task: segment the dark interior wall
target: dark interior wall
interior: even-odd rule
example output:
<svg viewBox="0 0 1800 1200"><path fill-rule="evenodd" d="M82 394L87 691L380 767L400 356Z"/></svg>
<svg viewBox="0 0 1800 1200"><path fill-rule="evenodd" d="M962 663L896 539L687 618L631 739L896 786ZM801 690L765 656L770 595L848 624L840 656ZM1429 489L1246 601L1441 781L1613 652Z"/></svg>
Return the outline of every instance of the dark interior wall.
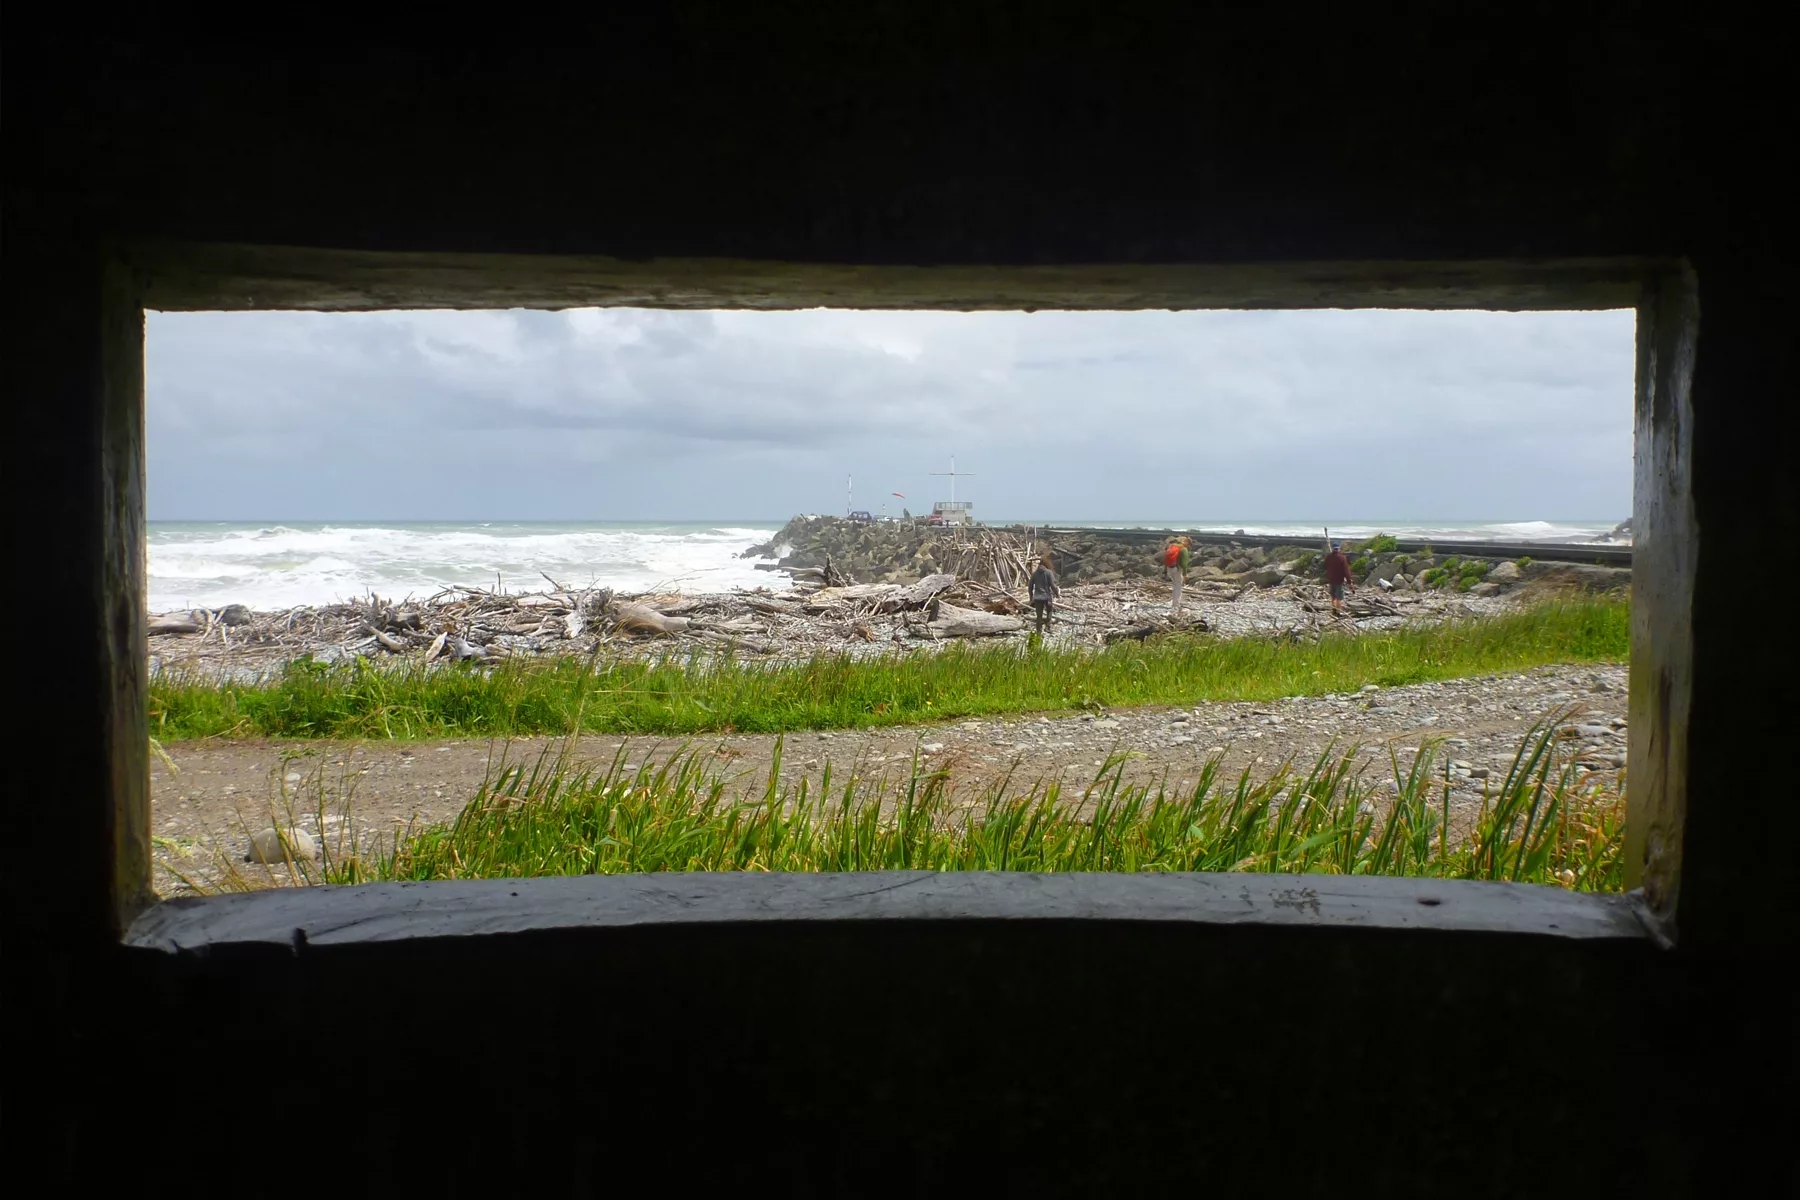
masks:
<svg viewBox="0 0 1800 1200"><path fill-rule="evenodd" d="M1772 975L1792 945L1792 856L1773 853L1793 794L1773 749L1791 741L1793 650L1779 618L1745 615L1743 573L1795 519L1790 197L1774 183L1787 123L1772 38L1715 22L1522 4L1384 18L1362 7L1326 24L1287 10L1168 23L1123 7L970 6L946 14L875 4L826 18L757 5L705 13L677 6L609 23L257 30L229 44L164 16L24 30L9 9L4 62L6 386L15 424L8 472L21 527L14 544L54 562L60 637L22 637L14 675L32 681L24 767L6 782L16 855L7 865L8 1137L27 1137L52 1170L89 1175L122 1143L155 1172L153 1146L196 1137L262 1162L268 1133L359 1183L396 1167L389 1135L419 1147L434 1171L486 1158L521 1180L535 1170L586 1167L598 1187L631 1149L694 1138L693 1168L768 1169L761 1179L943 1180L954 1157L1003 1180L1265 1179L1271 1190L1335 1193L1360 1184L1506 1194L1621 1172L1664 1194L1775 1172L1786 1103L1759 1100L1792 1033ZM934 925L858 932L782 928L419 946L403 955L174 963L107 945L136 880L112 797L142 785L120 716L133 702L129 519L134 449L119 390L134 368L107 348L131 308L104 267L115 244L139 239L401 250L696 256L872 264L1180 263L1677 255L1692 263L1700 325L1692 375L1692 653L1676 951L1247 930L1225 936L1136 926ZM728 1151L700 1144L713 1131L762 1135Z"/></svg>
<svg viewBox="0 0 1800 1200"><path fill-rule="evenodd" d="M1219 11L1176 22L1143 11L1060 12L1055 6L993 3L935 15L930 6L873 5L821 16L806 6L720 6L700 17L681 7L546 27L298 29L222 42L219 33L148 22L102 47L83 34L36 55L33 87L15 89L8 106L46 165L45 212L61 219L88 212L109 227L216 240L389 248L639 253L865 262L1255 261L1290 258L1594 255L1676 249L1670 218L1692 205L1695 179L1679 165L1716 147L1689 143L1698 33L1616 17L1571 18L1567 5L1480 6L1465 20L1379 18L1365 9L1318 21Z"/></svg>

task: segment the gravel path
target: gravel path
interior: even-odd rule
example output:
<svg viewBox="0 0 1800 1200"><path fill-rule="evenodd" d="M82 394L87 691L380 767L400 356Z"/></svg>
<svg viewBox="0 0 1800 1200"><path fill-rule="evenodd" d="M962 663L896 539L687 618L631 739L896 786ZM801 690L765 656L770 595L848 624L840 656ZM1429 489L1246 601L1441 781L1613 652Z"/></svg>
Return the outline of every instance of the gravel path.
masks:
<svg viewBox="0 0 1800 1200"><path fill-rule="evenodd" d="M819 779L828 763L837 779L860 760L864 775L905 776L915 752L970 792L1010 771L1022 787L1054 776L1082 786L1111 753L1127 753L1127 779L1191 785L1207 757L1220 753L1228 773L1250 767L1260 776L1287 759L1310 760L1332 743L1358 743L1372 777L1391 777L1390 748L1406 757L1426 738L1448 738L1448 756L1463 764L1454 779L1454 807L1465 816L1479 803L1483 773L1503 776L1524 732L1536 718L1567 705L1582 704L1582 759L1597 770L1622 771L1625 751L1626 668L1620 665L1540 668L1529 672L1381 689L1348 695L1050 716L1024 715L874 731L796 733L785 738L782 773L786 780ZM159 894L186 893L183 877L210 888L235 871L245 882L267 886L292 882L287 869L242 863L251 834L282 819L335 847L386 842L410 825L452 821L499 757L528 764L560 744L553 738L524 738L505 744L486 740L314 742L200 741L167 746L177 772L153 760L153 824ZM776 738L764 734L694 738L743 791L759 790L768 778ZM680 742L589 735L578 745L578 758L604 766L621 753L631 765L668 756Z"/></svg>

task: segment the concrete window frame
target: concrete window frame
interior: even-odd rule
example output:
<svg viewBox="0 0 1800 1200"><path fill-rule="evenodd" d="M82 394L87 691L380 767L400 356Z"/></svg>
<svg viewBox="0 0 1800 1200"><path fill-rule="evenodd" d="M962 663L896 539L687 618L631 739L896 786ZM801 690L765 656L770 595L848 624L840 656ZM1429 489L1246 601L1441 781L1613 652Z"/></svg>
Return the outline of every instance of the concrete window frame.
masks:
<svg viewBox="0 0 1800 1200"><path fill-rule="evenodd" d="M101 455L106 754L109 895L88 909L106 939L183 954L241 946L286 947L539 932L580 927L750 922L1004 918L1363 928L1674 944L1687 804L1686 739L1693 685L1691 620L1697 552L1691 469L1692 381L1699 324L1696 278L1687 263L1663 259L903 268L720 260L625 261L592 257L368 252L225 245L130 245L110 254L103 299ZM155 903L151 888L149 754L146 740L144 311L568 308L589 306L778 310L821 306L880 309L1039 310L1408 308L1558 311L1633 308L1637 311L1627 895L1593 896L1523 885L1364 877L1256 875L1120 876L894 873L835 876L623 876L296 889Z"/></svg>

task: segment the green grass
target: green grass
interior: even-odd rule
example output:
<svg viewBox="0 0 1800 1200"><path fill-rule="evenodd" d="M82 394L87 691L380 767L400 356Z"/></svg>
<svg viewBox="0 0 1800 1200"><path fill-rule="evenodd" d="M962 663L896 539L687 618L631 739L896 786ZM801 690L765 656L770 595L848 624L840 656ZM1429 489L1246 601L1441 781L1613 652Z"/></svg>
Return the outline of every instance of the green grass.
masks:
<svg viewBox="0 0 1800 1200"><path fill-rule="evenodd" d="M627 771L623 754L607 769L571 771L562 757L497 768L452 826L429 828L370 858L327 858L307 879L332 883L687 871L843 872L880 870L1146 872L1233 871L1392 875L1552 884L1592 891L1621 890L1624 802L1620 778L1580 774L1558 749L1553 721L1528 733L1504 779L1484 792L1478 817L1455 832L1434 743L1408 764L1391 755L1393 792L1379 791L1353 766L1354 752L1325 754L1303 772L1285 764L1264 780L1222 778L1215 758L1190 790L1125 784L1122 760L1112 762L1080 793L1053 784L1018 788L1006 779L964 803L941 772L925 773L915 759L911 773L891 783L852 775L844 782L781 784L779 748L762 795L738 799L694 751Z"/></svg>
<svg viewBox="0 0 1800 1200"><path fill-rule="evenodd" d="M151 681L149 734L163 741L206 737L381 738L524 735L570 731L663 735L869 727L992 714L1211 701L1253 701L1519 670L1554 663L1625 660L1629 641L1628 608L1621 600L1590 599L1555 602L1504 616L1359 636L1333 635L1316 642L1260 638L1173 637L1094 650L965 645L858 660L839 655L768 665L709 658L594 664L577 658L517 663L490 669L296 665L265 684L215 683L161 676Z"/></svg>

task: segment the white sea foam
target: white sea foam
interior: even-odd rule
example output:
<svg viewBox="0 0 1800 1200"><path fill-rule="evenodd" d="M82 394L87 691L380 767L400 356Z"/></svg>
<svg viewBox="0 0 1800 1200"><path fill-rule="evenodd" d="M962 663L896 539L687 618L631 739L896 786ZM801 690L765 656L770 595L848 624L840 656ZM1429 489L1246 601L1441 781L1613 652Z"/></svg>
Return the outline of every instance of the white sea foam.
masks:
<svg viewBox="0 0 1800 1200"><path fill-rule="evenodd" d="M768 540L775 527L750 525L537 524L495 522L479 524L391 524L267 525L232 523L152 523L148 555L149 610L156 612L240 602L258 610L330 603L374 593L393 599L428 596L447 586L502 586L510 590L543 589L545 575L574 586L600 585L629 590L721 591L734 587L786 587L785 575L755 570L752 561L735 557L750 545Z"/></svg>

